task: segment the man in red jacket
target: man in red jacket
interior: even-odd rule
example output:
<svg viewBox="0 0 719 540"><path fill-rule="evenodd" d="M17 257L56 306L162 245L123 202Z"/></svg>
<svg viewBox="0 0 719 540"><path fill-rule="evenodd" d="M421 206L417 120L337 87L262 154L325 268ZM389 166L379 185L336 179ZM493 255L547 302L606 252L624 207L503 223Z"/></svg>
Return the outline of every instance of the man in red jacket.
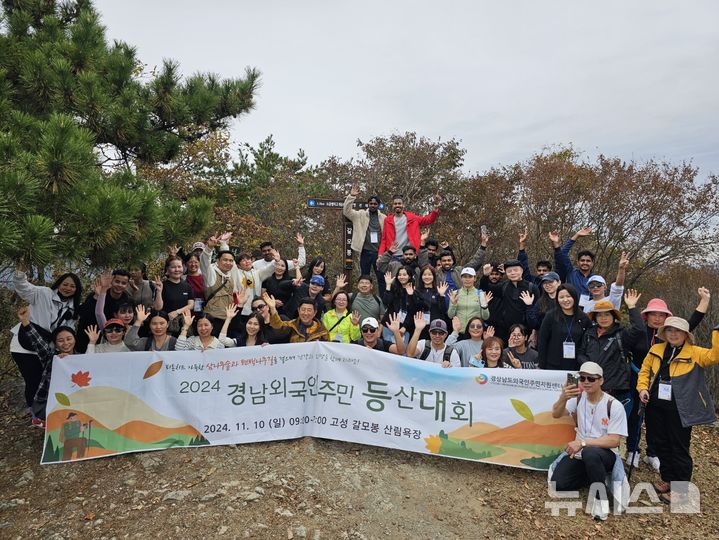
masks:
<svg viewBox="0 0 719 540"><path fill-rule="evenodd" d="M427 216L420 216L413 213L404 211L404 206L402 197L398 195L394 196L392 202L393 214L388 216L384 222L381 241L379 248L380 255L396 242L400 251L407 245L411 245L419 252L421 238L420 227L430 225L434 223L439 215L439 206L441 202L441 197L438 192L434 198L434 203L432 211Z"/></svg>

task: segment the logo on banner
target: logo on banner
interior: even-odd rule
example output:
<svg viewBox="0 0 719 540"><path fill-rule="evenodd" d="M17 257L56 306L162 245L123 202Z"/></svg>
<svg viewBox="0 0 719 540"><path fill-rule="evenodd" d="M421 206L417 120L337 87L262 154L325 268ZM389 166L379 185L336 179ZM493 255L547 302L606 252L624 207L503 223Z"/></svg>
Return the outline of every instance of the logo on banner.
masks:
<svg viewBox="0 0 719 540"><path fill-rule="evenodd" d="M482 374L475 378L475 379L478 384L483 385L488 383L488 379L487 375L483 374Z"/></svg>

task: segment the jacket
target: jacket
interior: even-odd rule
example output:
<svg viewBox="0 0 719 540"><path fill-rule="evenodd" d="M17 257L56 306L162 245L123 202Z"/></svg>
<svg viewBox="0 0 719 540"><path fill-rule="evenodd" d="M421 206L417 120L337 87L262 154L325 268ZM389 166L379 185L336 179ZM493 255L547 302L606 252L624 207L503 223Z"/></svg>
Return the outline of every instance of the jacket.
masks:
<svg viewBox="0 0 719 540"><path fill-rule="evenodd" d="M538 288L533 284L525 280L521 280L515 285L507 280L495 284L487 283L487 290L493 293L493 300L499 300L499 317L493 317L497 335L506 341L508 334L508 330L514 324L520 323L531 329L536 328L538 319L535 307L539 296ZM519 296L523 291L527 291L535 297L532 306L527 306Z"/></svg>
<svg viewBox="0 0 719 540"><path fill-rule="evenodd" d="M679 353L671 362L669 366L669 371L671 378L672 399L676 405L683 427L713 423L716 419L715 409L705 379L705 366L719 364L719 327L714 327L712 334L712 347L709 349L690 344L686 342ZM644 360L638 376L637 391L650 390L655 383L667 345L665 342L652 346ZM653 406L651 400L649 406Z"/></svg>
<svg viewBox="0 0 719 540"><path fill-rule="evenodd" d="M619 324L615 324L606 331L602 336L598 336L598 326L593 326L585 333L579 346L578 359L579 365L589 360L602 366L604 382L601 389L605 391L628 391L630 387L630 367L627 356L636 341L641 339L645 331L645 325L638 307L629 310L631 328L626 328Z"/></svg>
<svg viewBox="0 0 719 540"><path fill-rule="evenodd" d="M474 287L468 289L461 287L458 291L458 300L456 304L450 302L447 314L450 319L458 315L463 332L468 322L472 317L479 316L484 321L489 320L490 312L487 307L481 307L479 299L479 290Z"/></svg>
<svg viewBox="0 0 719 540"><path fill-rule="evenodd" d="M335 309L329 309L322 317L322 323L328 332L329 340L336 341L335 336L339 335L341 343L349 343L359 340L361 336L360 328L359 324L353 325L351 321L352 313L347 310L343 313L342 317L338 317Z"/></svg>
<svg viewBox="0 0 719 540"><path fill-rule="evenodd" d="M306 328L307 331L306 335L301 332L299 319L294 319L287 321L282 320L277 312L272 312L270 319L270 324L272 328L290 335L289 343L298 343L316 341L328 341L329 334L323 324L316 320L313 320L311 325Z"/></svg>
<svg viewBox="0 0 719 540"><path fill-rule="evenodd" d="M572 284L577 290L579 295L591 296L588 287L588 276L584 276L579 269L573 266L568 254L575 242L574 240L569 239L559 248L555 248L554 254L556 270L563 282Z"/></svg>
<svg viewBox="0 0 719 540"><path fill-rule="evenodd" d="M376 264L377 269L384 274L389 270L394 278L401 267L405 266L405 264L402 260L394 259L391 251L386 251L378 257ZM425 247L421 247L417 254L417 257L412 264L406 265L414 269L414 275L412 276L415 283L419 280L421 268L429 263L428 251Z"/></svg>
<svg viewBox="0 0 719 540"><path fill-rule="evenodd" d="M560 309L558 321L555 315L559 307L547 313L543 320L538 334L537 345L539 369L545 369L575 371L580 367L576 357L578 347L582 340L584 334L591 326L591 322L586 315L580 310L575 314L571 316L564 315ZM569 327L571 330L571 334L568 339L575 344L575 358L564 358L564 349L563 343L567 340Z"/></svg>
<svg viewBox="0 0 719 540"><path fill-rule="evenodd" d="M409 212L404 212L406 219L406 229L409 242L419 251L421 239L420 227L433 224L439 216L439 211L433 209L428 215L422 216ZM394 243L396 236L396 232L394 220L394 215L389 215L384 221L382 232L382 237L378 252L380 256Z"/></svg>
<svg viewBox="0 0 719 540"><path fill-rule="evenodd" d="M351 249L357 252L361 252L363 247L367 229L369 225L369 209L359 210L352 209L356 196L348 195L344 201L343 210L343 215L353 223L353 231ZM380 229L382 229L387 216L383 213L378 211L378 218L380 225Z"/></svg>

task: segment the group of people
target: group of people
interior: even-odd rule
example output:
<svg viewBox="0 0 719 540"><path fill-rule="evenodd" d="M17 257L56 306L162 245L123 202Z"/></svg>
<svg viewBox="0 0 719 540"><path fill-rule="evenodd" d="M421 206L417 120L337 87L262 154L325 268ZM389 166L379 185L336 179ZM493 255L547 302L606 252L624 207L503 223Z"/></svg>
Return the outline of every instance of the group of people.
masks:
<svg viewBox="0 0 719 540"><path fill-rule="evenodd" d="M44 426L46 400L53 360L72 354L141 351L196 350L322 340L349 343L438 364L446 368L466 367L579 371L584 392L568 384L555 408L558 415L602 408L590 390L597 387L610 400L612 435L627 436L628 463L639 467L638 436L643 404L647 405L647 444L645 461L661 473L660 491L671 499L670 482L690 479L692 466L689 448L691 426L712 420L714 411L703 376L703 367L719 362L717 350L696 347L691 334L709 308L710 292L700 287L698 304L688 321L674 316L663 299L653 298L641 309L639 292L623 289L629 260L623 252L613 282L593 272L595 255L587 249L578 252L574 264L569 255L574 243L593 232L584 227L563 243L556 231L549 234L555 261L539 260L533 274L526 249L527 231L519 233L517 255L501 264L486 261L489 236L482 226L478 250L461 265L448 243L431 238L429 228L439 217L441 197L436 194L432 211L424 217L405 210L402 196L393 196L390 215L382 213L378 196L369 197L366 205L355 203L360 190L355 186L346 198L343 213L354 225L352 248L359 256L361 275L353 288L342 274L331 283L323 256L307 261L303 236L297 233L297 258L283 259L270 241L262 242L257 253L232 251L229 232L195 243L187 254L174 248L164 264L164 279L148 279L144 265L136 263L101 274L84 300L81 280L73 272L62 275L49 287L31 284L21 266L14 275L14 290L28 304L19 311L20 324L12 330L11 352L25 381L25 397L34 425ZM616 437L600 438L590 426L582 429L577 418L580 447L616 448ZM612 461L605 451L587 467L594 479ZM556 467L560 476L570 469L577 478L576 461ZM622 324L621 300L627 307L629 325ZM575 444L568 446L569 458L582 456Z"/></svg>

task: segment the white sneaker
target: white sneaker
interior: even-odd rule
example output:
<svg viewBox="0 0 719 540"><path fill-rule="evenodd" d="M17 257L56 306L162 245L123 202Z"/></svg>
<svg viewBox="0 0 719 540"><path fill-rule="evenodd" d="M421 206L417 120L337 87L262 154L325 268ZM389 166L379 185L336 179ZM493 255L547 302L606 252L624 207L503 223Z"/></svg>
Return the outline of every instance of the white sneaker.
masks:
<svg viewBox="0 0 719 540"><path fill-rule="evenodd" d="M609 503L607 500L603 500L595 499L593 504L592 513L593 518L597 521L606 521L608 517L609 511Z"/></svg>
<svg viewBox="0 0 719 540"><path fill-rule="evenodd" d="M644 462L651 466L654 471L659 472L660 468L660 461L658 457L645 455L643 459Z"/></svg>
<svg viewBox="0 0 719 540"><path fill-rule="evenodd" d="M638 469L640 464L640 456L639 452L628 452L627 454L626 461L627 465L634 469Z"/></svg>

